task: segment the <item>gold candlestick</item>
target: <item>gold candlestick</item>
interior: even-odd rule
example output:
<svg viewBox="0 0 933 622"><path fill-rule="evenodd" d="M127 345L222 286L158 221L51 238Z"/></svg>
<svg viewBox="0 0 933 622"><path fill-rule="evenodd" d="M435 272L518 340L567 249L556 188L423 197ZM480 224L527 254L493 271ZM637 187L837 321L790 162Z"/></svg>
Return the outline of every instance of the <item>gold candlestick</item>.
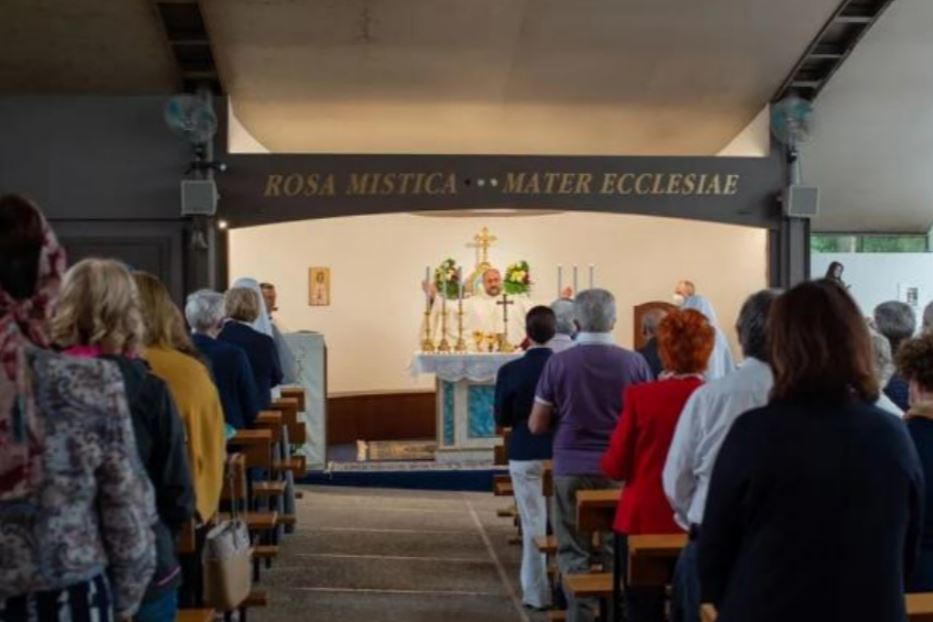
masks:
<svg viewBox="0 0 933 622"><path fill-rule="evenodd" d="M514 301L509 300L507 295L504 291L502 294L502 300L495 304L503 306L503 332L498 340L498 351L504 353L510 353L515 351L515 347L508 341L508 306L514 304Z"/></svg>
<svg viewBox="0 0 933 622"><path fill-rule="evenodd" d="M425 333L421 343L421 348L422 352L433 353L435 350L435 346L431 337L430 318L431 313L430 308L430 303L428 303L425 311L424 312L424 319Z"/></svg>
<svg viewBox="0 0 933 622"><path fill-rule="evenodd" d="M458 309L457 313L458 325L458 337L454 349L455 353L465 353L467 350L467 345L463 335L463 307L462 292L458 304Z"/></svg>
<svg viewBox="0 0 933 622"><path fill-rule="evenodd" d="M442 336L439 344L436 350L441 353L448 353L451 351L451 347L447 337L447 320L446 297L442 292L441 323L441 330Z"/></svg>

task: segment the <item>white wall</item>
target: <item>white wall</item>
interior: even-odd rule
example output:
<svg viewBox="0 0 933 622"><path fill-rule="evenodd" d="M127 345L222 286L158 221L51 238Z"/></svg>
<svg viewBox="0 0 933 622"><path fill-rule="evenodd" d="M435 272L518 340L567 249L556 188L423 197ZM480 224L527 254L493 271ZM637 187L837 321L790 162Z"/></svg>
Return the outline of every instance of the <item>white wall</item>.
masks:
<svg viewBox="0 0 933 622"><path fill-rule="evenodd" d="M901 300L906 302L906 290L915 287L919 289L919 297L917 309L918 325L923 308L933 297L933 253L813 253L811 257L811 276L816 277L824 276L831 261L838 261L844 265L843 279L850 287L850 291L860 306L864 315L870 316L875 306L882 302L893 300Z"/></svg>
<svg viewBox="0 0 933 622"><path fill-rule="evenodd" d="M556 295L556 265L565 265L565 283L571 264L581 265L580 286L586 286L586 265L597 265L597 285L610 289L617 297L620 321L615 334L621 345L632 343L632 306L650 300L669 300L676 280L690 278L713 301L724 329L734 343L734 320L746 295L766 285L766 231L737 226L628 215L566 213L536 216L456 218L400 214L322 219L230 230L230 277L250 276L277 284L279 319L289 330L308 329L324 332L329 348L330 392L398 390L432 386L430 379L413 380L406 370L417 343L424 298L419 287L426 267L450 255L472 269L474 254L466 245L484 225L500 240L490 252L490 261L499 267L523 258L530 262L537 285L535 298L549 303ZM331 266L332 307L307 306L307 274L309 266Z"/></svg>

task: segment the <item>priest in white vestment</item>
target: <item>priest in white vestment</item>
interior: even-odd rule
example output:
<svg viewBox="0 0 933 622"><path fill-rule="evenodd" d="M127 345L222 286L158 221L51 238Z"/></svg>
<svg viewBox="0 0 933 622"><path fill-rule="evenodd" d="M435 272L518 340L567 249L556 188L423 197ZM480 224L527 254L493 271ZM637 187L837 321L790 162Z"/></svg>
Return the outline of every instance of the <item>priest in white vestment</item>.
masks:
<svg viewBox="0 0 933 622"><path fill-rule="evenodd" d="M504 332L502 295L503 291L503 282L501 273L496 268L489 268L482 273L482 287L476 289L472 296L463 300L463 336L469 351L476 351L475 332L498 335ZM441 312L444 307L447 315L446 336L452 349L456 343L458 332L458 300L448 300L443 304L439 295L431 288L434 297L431 315L431 330L433 340L438 343L441 337ZM528 295L508 296L508 340L513 346L518 346L524 338L524 320L528 310L533 306ZM424 326L420 335L424 335Z"/></svg>

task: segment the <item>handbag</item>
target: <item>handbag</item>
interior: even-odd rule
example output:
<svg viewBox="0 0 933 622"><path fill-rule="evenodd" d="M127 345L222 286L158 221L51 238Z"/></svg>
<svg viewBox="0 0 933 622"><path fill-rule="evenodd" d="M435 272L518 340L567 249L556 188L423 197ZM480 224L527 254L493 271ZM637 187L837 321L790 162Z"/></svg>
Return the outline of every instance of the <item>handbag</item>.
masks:
<svg viewBox="0 0 933 622"><path fill-rule="evenodd" d="M204 599L207 604L221 611L229 611L238 608L250 594L252 586L251 548L248 527L239 514L239 501L232 471L227 473L232 496L232 504L231 519L222 521L211 529L206 535L202 558Z"/></svg>

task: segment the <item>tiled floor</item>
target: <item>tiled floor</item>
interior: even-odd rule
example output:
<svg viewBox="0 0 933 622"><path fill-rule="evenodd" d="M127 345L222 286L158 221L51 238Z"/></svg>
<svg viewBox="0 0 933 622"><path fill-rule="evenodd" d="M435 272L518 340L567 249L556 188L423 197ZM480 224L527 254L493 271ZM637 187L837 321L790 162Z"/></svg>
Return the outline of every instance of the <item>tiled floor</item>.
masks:
<svg viewBox="0 0 933 622"><path fill-rule="evenodd" d="M279 622L309 620L352 622L540 622L546 617L522 608L517 584L520 547L507 542L515 532L510 519L496 517L496 510L510 503L510 499L496 498L490 493L429 492L375 489L307 487L298 508L297 532L286 537L273 568L263 572L262 585L269 593L270 606L250 613L251 622Z"/></svg>

